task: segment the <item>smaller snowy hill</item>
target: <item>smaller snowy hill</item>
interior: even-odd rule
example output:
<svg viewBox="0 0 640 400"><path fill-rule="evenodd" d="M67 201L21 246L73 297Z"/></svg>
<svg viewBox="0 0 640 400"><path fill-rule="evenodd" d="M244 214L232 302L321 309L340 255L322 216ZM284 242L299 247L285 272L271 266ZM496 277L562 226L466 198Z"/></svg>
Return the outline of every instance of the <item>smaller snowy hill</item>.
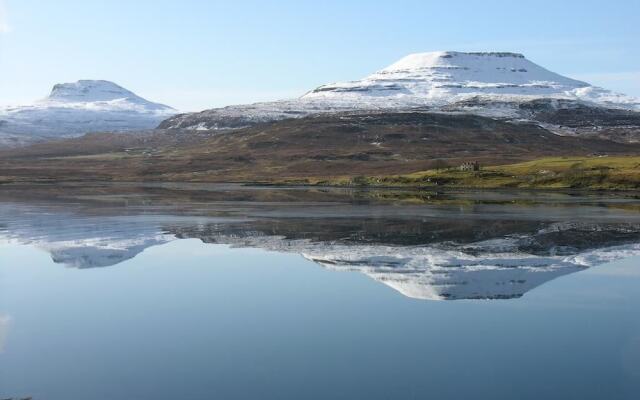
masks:
<svg viewBox="0 0 640 400"><path fill-rule="evenodd" d="M74 83L55 84L49 96L30 105L0 107L0 146L17 146L44 140L78 136L88 132L105 131L123 131L149 129L155 128L161 121L177 113L173 108L162 104L151 102L112 82L101 80L81 80Z"/></svg>

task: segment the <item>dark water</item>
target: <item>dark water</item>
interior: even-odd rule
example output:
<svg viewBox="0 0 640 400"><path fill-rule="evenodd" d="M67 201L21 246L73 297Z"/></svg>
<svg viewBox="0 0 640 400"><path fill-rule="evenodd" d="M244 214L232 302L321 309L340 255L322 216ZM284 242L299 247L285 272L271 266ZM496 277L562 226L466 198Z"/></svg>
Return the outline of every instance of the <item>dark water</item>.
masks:
<svg viewBox="0 0 640 400"><path fill-rule="evenodd" d="M249 188L230 185L101 186L84 184L72 187L0 187L0 398L32 396L36 399L422 399L426 398L531 399L637 399L640 392L640 207L633 195L600 196L565 193L452 192L447 193Z"/></svg>

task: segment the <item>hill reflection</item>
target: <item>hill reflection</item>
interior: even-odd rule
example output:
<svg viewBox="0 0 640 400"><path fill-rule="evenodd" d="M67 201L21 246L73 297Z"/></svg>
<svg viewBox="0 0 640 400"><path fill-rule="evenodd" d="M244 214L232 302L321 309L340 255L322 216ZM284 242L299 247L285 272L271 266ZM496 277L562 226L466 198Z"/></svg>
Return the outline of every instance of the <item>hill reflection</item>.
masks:
<svg viewBox="0 0 640 400"><path fill-rule="evenodd" d="M133 188L129 186L104 189L99 196L87 196L78 188L46 198L42 193L43 188L15 189L0 193L0 239L39 247L49 252L54 262L77 268L110 267L134 258L146 248L185 238L196 238L203 242L299 254L325 268L337 271L358 271L412 298L435 300L519 298L530 290L557 277L617 259L640 254L640 215L635 210L636 200L627 198L579 197L559 194L538 196L533 199L504 194L468 193L424 195L421 203L403 201L407 198L352 191L316 191L229 187L211 187L204 191L181 188Z"/></svg>

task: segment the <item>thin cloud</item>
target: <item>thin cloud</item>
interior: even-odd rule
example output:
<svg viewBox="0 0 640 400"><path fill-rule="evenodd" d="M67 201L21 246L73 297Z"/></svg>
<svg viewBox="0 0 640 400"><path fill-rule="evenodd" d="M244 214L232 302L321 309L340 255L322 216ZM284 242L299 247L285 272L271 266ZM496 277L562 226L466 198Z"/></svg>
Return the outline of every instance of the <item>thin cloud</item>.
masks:
<svg viewBox="0 0 640 400"><path fill-rule="evenodd" d="M631 71L627 72L616 72L602 73L580 74L572 74L571 77L582 80L601 87L623 93L629 95L640 97L640 71Z"/></svg>
<svg viewBox="0 0 640 400"><path fill-rule="evenodd" d="M6 6L6 2L2 0L0 0L0 34L10 33L11 29L11 28L8 21L8 15Z"/></svg>

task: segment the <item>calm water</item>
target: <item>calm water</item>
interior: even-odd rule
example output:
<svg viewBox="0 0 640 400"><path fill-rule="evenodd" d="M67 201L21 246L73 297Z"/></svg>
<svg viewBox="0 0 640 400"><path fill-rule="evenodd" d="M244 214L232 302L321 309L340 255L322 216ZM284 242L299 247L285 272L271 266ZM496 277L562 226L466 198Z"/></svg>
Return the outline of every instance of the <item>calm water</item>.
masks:
<svg viewBox="0 0 640 400"><path fill-rule="evenodd" d="M638 399L640 383L640 205L634 196L510 193L442 193L254 188L231 186L108 186L82 185L78 187L0 187L0 398L32 396L36 399L422 399L426 398L531 399Z"/></svg>

